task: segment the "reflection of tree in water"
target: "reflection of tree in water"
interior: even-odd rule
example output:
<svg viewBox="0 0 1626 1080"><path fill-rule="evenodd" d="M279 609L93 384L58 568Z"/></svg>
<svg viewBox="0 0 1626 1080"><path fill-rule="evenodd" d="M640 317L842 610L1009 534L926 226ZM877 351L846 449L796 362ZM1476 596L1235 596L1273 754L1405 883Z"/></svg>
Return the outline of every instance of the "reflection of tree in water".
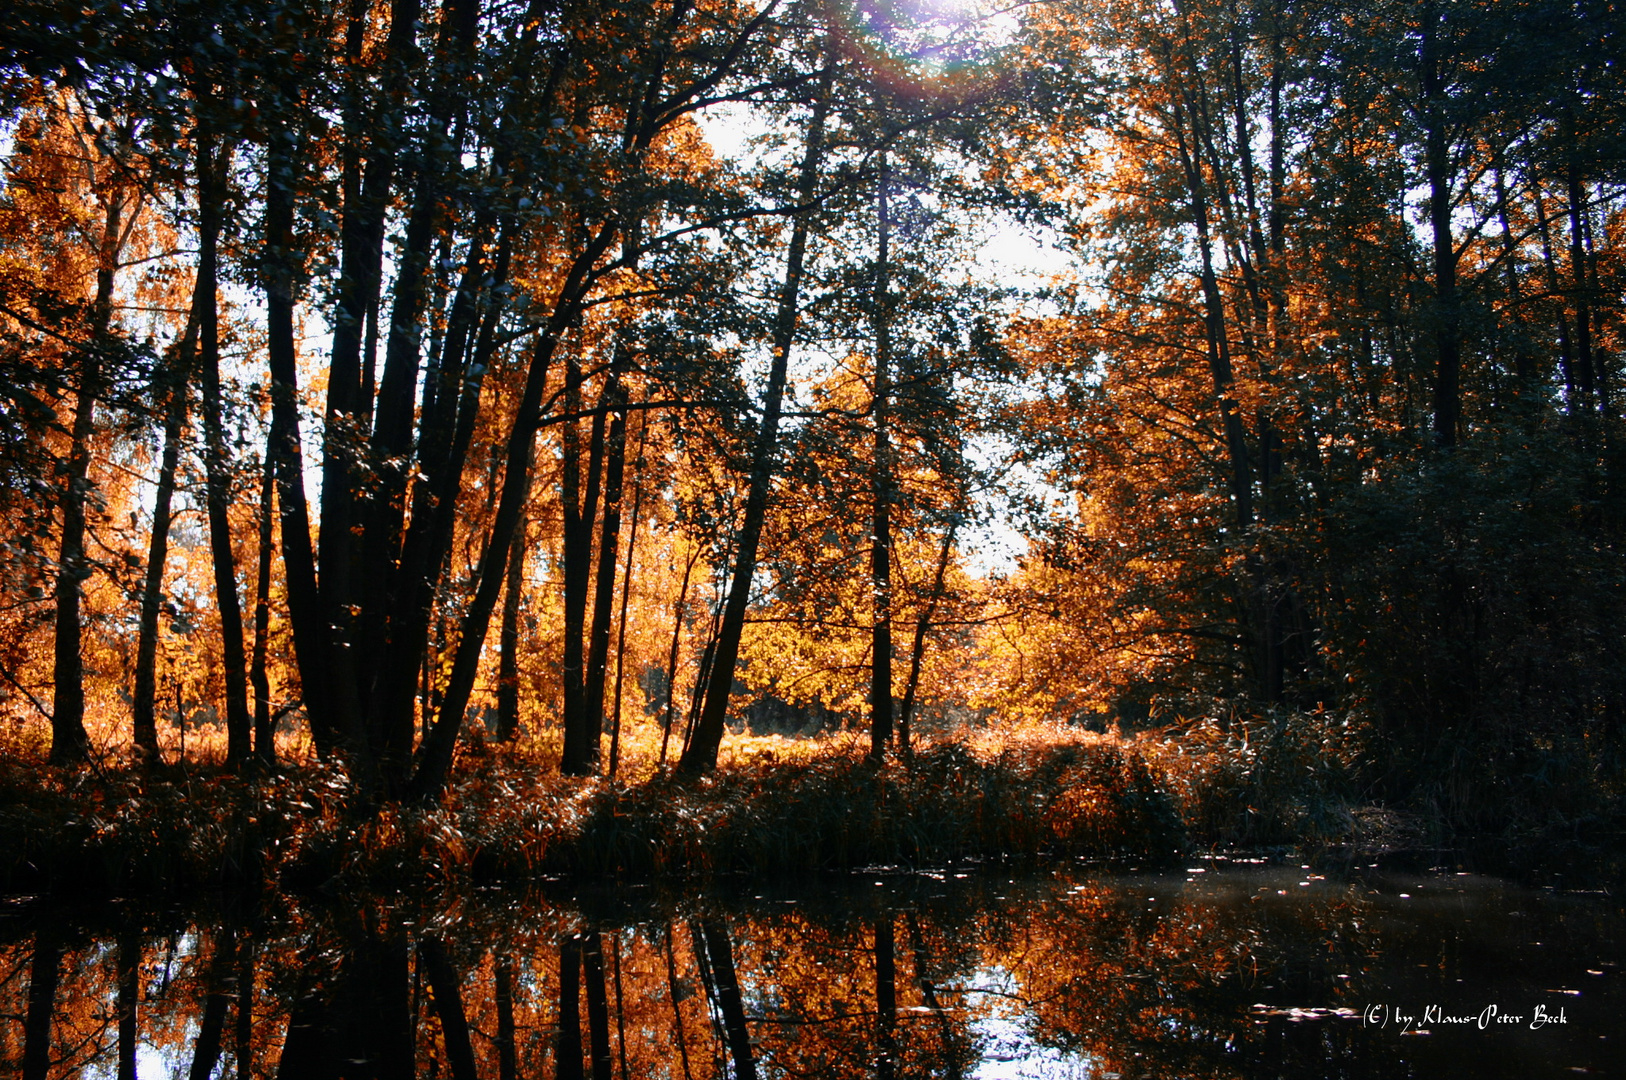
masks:
<svg viewBox="0 0 1626 1080"><path fill-rule="evenodd" d="M1371 904L1351 888L1283 899L1171 891L1108 878L1060 892L1005 898L978 891L938 898L856 890L799 903L766 901L749 907L709 901L590 916L496 893L437 908L375 898L347 911L292 909L258 921L202 915L193 924L136 918L103 932L37 911L0 929L0 1069L26 1078L135 1075L138 1045L164 1058L169 1075L313 1078L643 1078L962 1078L976 1071L987 1017L1007 1015L1036 1047L1088 1059L1094 1071L1134 1076L1389 1075L1399 1063L1393 1043L1364 1042L1359 1023L1261 1024L1248 1012L1255 1001L1327 1005L1333 971L1398 971L1415 955L1471 966L1475 955L1430 947L1428 925L1400 926L1402 962L1373 934Z"/></svg>

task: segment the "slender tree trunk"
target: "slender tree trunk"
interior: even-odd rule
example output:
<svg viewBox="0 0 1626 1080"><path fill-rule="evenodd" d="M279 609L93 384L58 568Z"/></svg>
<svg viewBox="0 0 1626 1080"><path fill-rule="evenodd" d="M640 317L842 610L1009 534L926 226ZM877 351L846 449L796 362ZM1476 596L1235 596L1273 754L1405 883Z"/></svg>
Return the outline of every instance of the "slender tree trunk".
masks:
<svg viewBox="0 0 1626 1080"><path fill-rule="evenodd" d="M1578 158L1572 156L1568 165L1565 179L1570 229L1571 293L1575 319L1576 370L1583 401L1589 413L1597 409L1600 395L1593 339L1592 301L1586 269L1587 263L1584 222L1586 196Z"/></svg>
<svg viewBox="0 0 1626 1080"><path fill-rule="evenodd" d="M1457 288L1457 259L1451 227L1452 199L1452 174L1444 108L1445 91L1438 54L1438 15L1430 3L1423 14L1423 36L1420 63L1425 146L1425 167L1429 189L1429 207L1433 249L1435 338L1437 356L1433 398L1433 431L1436 445L1446 449L1456 445L1460 423L1460 361L1461 335Z"/></svg>
<svg viewBox="0 0 1626 1080"><path fill-rule="evenodd" d="M584 975L587 1001L589 1036L589 1051L593 1080L612 1080L613 1060L610 1044L605 970L601 933L593 929L586 934L583 951Z"/></svg>
<svg viewBox="0 0 1626 1080"><path fill-rule="evenodd" d="M522 605L526 543L526 522L522 518L511 545L505 587L499 645L500 649L497 700L497 740L505 742L513 740L519 729L519 672L518 668L519 618Z"/></svg>
<svg viewBox="0 0 1626 1080"><path fill-rule="evenodd" d="M632 576L644 489L642 471L648 432L647 415L640 432L639 446L635 469L635 490L632 510L626 563L623 575L616 641L616 663L612 697L611 749L608 774L615 777L619 765L622 704L622 693L625 653L626 631Z"/></svg>
<svg viewBox="0 0 1626 1080"><path fill-rule="evenodd" d="M318 590L305 486L299 421L294 286L295 265L293 195L281 178L292 172L291 135L277 131L269 138L265 214L267 354L271 380L272 413L268 452L274 464L288 614L304 702L316 750L325 758L344 747L354 755L360 748L354 731L339 728L340 710L334 709L329 663L331 649Z"/></svg>
<svg viewBox="0 0 1626 1080"><path fill-rule="evenodd" d="M615 999L614 1003L617 1031L617 1042L621 1076L625 1080L630 1080L631 1074L628 1067L626 1040L626 1012L624 1003L621 961L620 938L618 934L611 937L611 950Z"/></svg>
<svg viewBox="0 0 1626 1080"><path fill-rule="evenodd" d="M933 964L915 913L905 912L904 919L914 966L914 982L921 994L923 1002L937 1023L946 1050L965 1039L963 1034L958 1036L945 1010L940 1003L934 985ZM946 1055L950 1063L950 1068L946 1075L949 1080L959 1080L961 1073L958 1063L958 1055L951 1052Z"/></svg>
<svg viewBox="0 0 1626 1080"><path fill-rule="evenodd" d="M720 920L708 918L698 921L700 936L715 987L716 1004L722 1017L724 1032L734 1066L733 1080L756 1080L757 1074L730 941L726 927Z"/></svg>
<svg viewBox="0 0 1626 1080"><path fill-rule="evenodd" d="M887 913L873 922L875 991L876 1003L877 1080L891 1080L895 1073L897 1050L895 1035L897 1018L895 933L891 915Z"/></svg>
<svg viewBox="0 0 1626 1080"><path fill-rule="evenodd" d="M230 999L236 992L235 933L225 931L215 935L214 952L208 971L208 988L194 1046L194 1054L188 1080L210 1080L220 1057Z"/></svg>
<svg viewBox="0 0 1626 1080"><path fill-rule="evenodd" d="M878 228L877 266L872 308L874 324L873 422L871 590L872 594L871 741L868 757L874 763L884 760L893 729L892 666L891 510L890 419L890 332L889 261L890 220L888 200L891 169L885 152L881 154L876 197Z"/></svg>
<svg viewBox="0 0 1626 1080"><path fill-rule="evenodd" d="M1559 349L1560 372L1564 383L1566 414L1573 419L1579 411L1577 376L1568 316L1561 303L1557 312L1558 319L1557 330ZM1556 296L1563 293L1553 249L1549 218L1539 178L1532 186L1531 192L1535 205L1538 230L1542 241L1543 263L1549 291Z"/></svg>
<svg viewBox="0 0 1626 1080"><path fill-rule="evenodd" d="M24 1041L22 1065L22 1080L46 1080L50 1062L52 1027L62 950L53 931L47 928L36 932L34 952L31 961L27 1005L24 1023Z"/></svg>
<svg viewBox="0 0 1626 1080"><path fill-rule="evenodd" d="M426 938L420 943L419 951L428 979L452 1074L453 1080L478 1080L466 1014L461 998L458 975L441 943L436 938Z"/></svg>
<svg viewBox="0 0 1626 1080"><path fill-rule="evenodd" d="M156 723L156 660L172 505L187 405L187 388L197 333L196 302L166 375L167 391L163 448L157 483L141 606L133 697L133 737L138 759L156 762L159 757Z"/></svg>
<svg viewBox="0 0 1626 1080"><path fill-rule="evenodd" d="M1180 114L1192 110L1175 108L1175 135L1180 158L1186 175L1192 220L1196 231L1201 265L1200 276L1204 300L1206 342L1211 377L1220 409L1231 472L1232 495L1239 526L1244 530L1253 524L1252 472L1239 404L1232 395L1233 375L1223 302L1213 264L1206 193L1201 164L1187 144Z"/></svg>
<svg viewBox="0 0 1626 1080"><path fill-rule="evenodd" d="M617 377L612 372L613 388L606 388L605 407L618 409L610 422L606 444L603 509L600 532L584 697L592 759L596 770L599 761L604 725L604 699L613 607L616 563L619 551L625 464L627 414L624 408L626 398Z"/></svg>
<svg viewBox="0 0 1626 1080"><path fill-rule="evenodd" d="M593 526L596 522L605 444L606 416L601 408L593 415L584 476L579 429L575 420L569 422L564 430L562 485L564 512L563 547L564 608L562 677L564 734L561 769L566 775L590 775L597 769L599 741L592 728L595 717L588 696L587 609L592 579ZM573 412L580 411L582 379L579 356L573 354L567 358L566 409Z"/></svg>
<svg viewBox="0 0 1626 1080"><path fill-rule="evenodd" d="M687 1044L687 1039L681 1005L678 980L676 975L673 939L675 932L674 926L669 920L666 927L665 953L668 982L668 995L673 1007L675 1031L685 1080L692 1080Z"/></svg>
<svg viewBox="0 0 1626 1080"><path fill-rule="evenodd" d="M268 455L263 465L258 528L257 572L254 615L254 635L249 680L254 692L254 744L257 757L263 765L270 767L276 764L275 734L271 708L268 672L270 593L272 566L275 473L271 459Z"/></svg>
<svg viewBox="0 0 1626 1080"><path fill-rule="evenodd" d="M492 614L503 583L509 549L529 490L530 474L526 465L540 420L540 412L549 363L564 328L575 317L590 285L592 269L614 240L615 231L607 225L586 244L566 273L552 316L537 340L512 430L505 449L503 483L496 514L482 552L473 599L463 617L451 674L439 713L419 752L407 795L422 802L438 799L451 765L456 742L473 688Z"/></svg>
<svg viewBox="0 0 1626 1080"><path fill-rule="evenodd" d="M943 594L946 571L951 559L955 539L961 518L957 514L945 535L934 573L931 591L915 627L911 649L910 669L899 713L899 750L907 759L912 753L912 722L925 649L926 636L934 614Z"/></svg>
<svg viewBox="0 0 1626 1080"><path fill-rule="evenodd" d="M718 633L700 717L678 767L690 775L707 772L715 767L723 733L742 631L756 567L756 554L766 514L768 495L777 453L777 435L790 353L794 344L808 229L808 213L815 193L824 150L824 129L836 64L830 52L812 111L798 186L798 200L804 208L795 215L772 339L772 361L763 404L763 414L753 449L750 484L736 549L732 583Z"/></svg>
<svg viewBox="0 0 1626 1080"><path fill-rule="evenodd" d="M209 536L217 610L220 618L229 763L240 769L247 764L251 751L251 717L248 709L244 635L229 512L231 496L223 426L217 293L218 247L228 154L219 151L211 134L200 130L197 141L200 254L195 307L199 312L201 395Z"/></svg>
<svg viewBox="0 0 1626 1080"><path fill-rule="evenodd" d="M582 964L582 948L580 936L572 935L561 939L559 971L560 1001L558 1012L558 1034L556 1048L557 1080L584 1080L580 1014L580 984Z"/></svg>
<svg viewBox="0 0 1626 1080"><path fill-rule="evenodd" d="M76 765L88 758L88 737L84 724L81 604L83 583L92 574L85 555L86 503L89 488L90 440L93 432L96 401L101 394L103 378L101 351L107 344L112 320L112 293L123 228L124 200L119 192L107 196L93 310L93 342L81 358L69 453L62 497L62 529L55 590L54 658L51 763Z"/></svg>
<svg viewBox="0 0 1626 1080"><path fill-rule="evenodd" d="M117 988L118 1032L118 1080L136 1080L136 1073L140 986L140 967L142 955L142 943L138 933L127 931L119 937L117 948L118 983Z"/></svg>
<svg viewBox="0 0 1626 1080"><path fill-rule="evenodd" d="M497 1015L497 1033L495 1041L498 1053L499 1080L517 1080L516 1034L513 997L514 976L512 959L506 955L494 957L495 981L494 996Z"/></svg>
<svg viewBox="0 0 1626 1080"><path fill-rule="evenodd" d="M665 764L672 727L676 720L675 699L677 664L680 639L692 570L699 556L698 545L686 562L679 595L674 607L672 636L669 651L662 712L662 739L659 762Z"/></svg>
<svg viewBox="0 0 1626 1080"><path fill-rule="evenodd" d="M235 1017L235 1062L237 1079L242 1080L258 1075L254 1065L253 1016L255 948L254 937L250 934L244 936L239 953L239 963Z"/></svg>

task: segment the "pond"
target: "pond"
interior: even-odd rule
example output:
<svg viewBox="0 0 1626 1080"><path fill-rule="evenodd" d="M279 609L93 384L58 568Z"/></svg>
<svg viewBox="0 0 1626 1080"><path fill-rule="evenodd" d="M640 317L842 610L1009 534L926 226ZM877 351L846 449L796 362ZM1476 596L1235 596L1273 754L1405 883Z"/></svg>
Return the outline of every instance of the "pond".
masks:
<svg viewBox="0 0 1626 1080"><path fill-rule="evenodd" d="M0 922L0 1073L30 1077L477 1077L488 1078L953 1077L972 1078L1541 1076L1618 1075L1626 1000L1620 964L1626 912L1609 891L1522 886L1445 867L1406 873L1370 865L1314 870L1295 862L1199 857L1159 871L1076 867L1012 879L990 868L868 873L759 887L743 882L700 895L666 895L647 887L480 892L463 898L349 897L316 902L219 902L176 914L128 905L77 912L17 899Z"/></svg>

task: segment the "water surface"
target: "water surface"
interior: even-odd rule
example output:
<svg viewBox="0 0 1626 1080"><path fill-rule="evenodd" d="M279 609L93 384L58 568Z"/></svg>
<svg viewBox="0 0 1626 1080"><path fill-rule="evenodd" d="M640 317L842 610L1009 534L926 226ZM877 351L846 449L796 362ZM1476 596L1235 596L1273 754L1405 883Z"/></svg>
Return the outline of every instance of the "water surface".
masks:
<svg viewBox="0 0 1626 1080"><path fill-rule="evenodd" d="M1019 879L971 869L866 874L761 887L739 881L701 895L661 895L649 888L481 892L464 898L334 897L317 902L219 902L195 912L151 912L129 905L77 913L37 902L13 901L0 925L0 1073L30 1077L471 1077L494 1078L935 1077L994 1078L1540 1076L1620 1075L1622 903L1606 891L1524 887L1449 869L1403 875L1364 865L1334 874L1292 864L1201 858L1161 871L1073 869Z"/></svg>

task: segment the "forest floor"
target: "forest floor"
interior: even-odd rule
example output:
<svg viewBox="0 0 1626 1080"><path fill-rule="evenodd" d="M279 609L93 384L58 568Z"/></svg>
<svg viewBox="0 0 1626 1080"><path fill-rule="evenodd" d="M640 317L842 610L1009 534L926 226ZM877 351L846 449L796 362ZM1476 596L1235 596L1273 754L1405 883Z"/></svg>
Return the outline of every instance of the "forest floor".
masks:
<svg viewBox="0 0 1626 1080"><path fill-rule="evenodd" d="M220 765L218 741L193 735L187 758L144 771L119 763L66 771L46 766L39 746L0 746L0 892L134 894L272 880L295 890L449 887L550 878L677 880L741 873L783 875L878 866L937 866L966 861L1034 864L1053 859L1169 858L1194 849L1399 850L1438 847L1454 839L1426 815L1362 801L1357 741L1332 719L1222 726L1208 723L1128 736L1052 726L975 729L923 738L909 757L877 765L866 760L867 740L845 733L816 738L730 735L716 771L699 779L678 777L659 760L659 733L637 732L622 745L617 777L559 776L555 740L543 737L506 746L472 740L460 756L452 786L440 807L362 806L346 775L288 743L282 768L258 776L234 777Z"/></svg>

